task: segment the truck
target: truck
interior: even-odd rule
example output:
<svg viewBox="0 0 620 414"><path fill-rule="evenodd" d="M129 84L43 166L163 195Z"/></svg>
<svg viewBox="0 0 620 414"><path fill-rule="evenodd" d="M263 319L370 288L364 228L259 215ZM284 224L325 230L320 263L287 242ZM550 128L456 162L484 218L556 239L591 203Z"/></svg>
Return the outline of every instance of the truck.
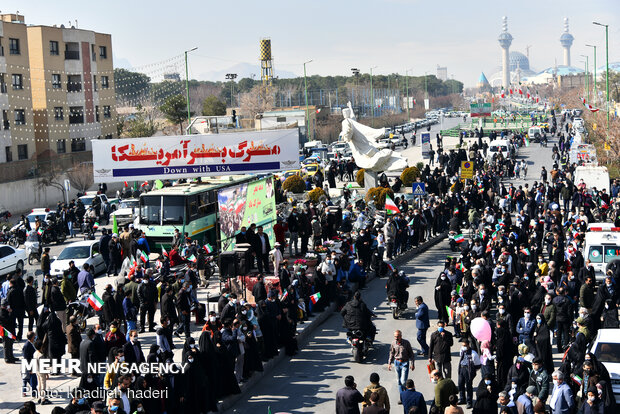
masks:
<svg viewBox="0 0 620 414"><path fill-rule="evenodd" d="M610 183L609 174L607 168L603 166L598 166L586 165L576 167L574 175L574 184L577 185L583 180L587 189L591 189L595 187L598 191L605 189L608 195L610 192Z"/></svg>

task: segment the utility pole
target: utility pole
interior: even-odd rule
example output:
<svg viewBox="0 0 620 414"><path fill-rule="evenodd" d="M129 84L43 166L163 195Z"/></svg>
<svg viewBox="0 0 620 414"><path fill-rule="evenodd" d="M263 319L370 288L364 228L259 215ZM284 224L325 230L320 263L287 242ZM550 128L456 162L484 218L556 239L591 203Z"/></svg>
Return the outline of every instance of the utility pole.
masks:
<svg viewBox="0 0 620 414"><path fill-rule="evenodd" d="M188 126L188 130L191 120L190 102L189 97L189 89L188 68L188 53L197 49L197 47L196 47L184 52L185 58L186 83L186 96L187 110Z"/></svg>
<svg viewBox="0 0 620 414"><path fill-rule="evenodd" d="M374 127L375 107L374 96L374 92L372 83L373 77L372 70L378 66L375 66L370 68L370 79L371 99L371 107L372 115L371 122L371 126Z"/></svg>
<svg viewBox="0 0 620 414"><path fill-rule="evenodd" d="M606 56L606 85L607 107L607 139L609 139L609 129L610 107L609 84L609 69L608 46L608 25L602 24L597 22L593 22L593 24L605 27L605 34Z"/></svg>
<svg viewBox="0 0 620 414"><path fill-rule="evenodd" d="M596 64L597 66L596 59L596 45L592 45L586 44L586 46L591 47L594 49L594 69L593 73L594 93L594 103L596 107L597 97L597 87L596 68Z"/></svg>
<svg viewBox="0 0 620 414"><path fill-rule="evenodd" d="M226 75L226 79L231 81L231 88L230 105L232 109L234 107L233 98L233 94L234 80L236 79L237 75L236 73L229 73L227 74Z"/></svg>
<svg viewBox="0 0 620 414"><path fill-rule="evenodd" d="M357 96L359 93L359 89L358 91L359 85L359 80L360 70L357 68L351 68L352 73L355 79L355 84L356 84L355 88L355 92L353 95L354 101L353 106L354 108L357 103L359 106L359 96Z"/></svg>
<svg viewBox="0 0 620 414"><path fill-rule="evenodd" d="M303 63L304 69L304 75L305 95L306 116L305 122L306 124L306 136L309 142L309 117L308 102L307 87L306 66L307 63L311 63L313 61L312 59L308 61Z"/></svg>
<svg viewBox="0 0 620 414"><path fill-rule="evenodd" d="M407 107L407 122L411 121L410 120L409 111L409 106L410 106L409 101L409 97L408 78L408 71L412 69L407 69L406 72L406 95L407 99L406 103Z"/></svg>
<svg viewBox="0 0 620 414"><path fill-rule="evenodd" d="M584 86L586 93L586 100L589 105L590 103L590 93L588 81L589 63L588 56L586 55L582 55L580 56L585 57L585 65L586 63L585 69L585 73Z"/></svg>

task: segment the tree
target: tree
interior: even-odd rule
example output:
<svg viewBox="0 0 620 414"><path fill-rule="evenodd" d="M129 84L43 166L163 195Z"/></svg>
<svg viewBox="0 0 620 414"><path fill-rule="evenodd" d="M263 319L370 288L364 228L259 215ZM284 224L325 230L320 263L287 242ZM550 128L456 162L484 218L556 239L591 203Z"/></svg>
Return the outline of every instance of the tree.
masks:
<svg viewBox="0 0 620 414"><path fill-rule="evenodd" d="M80 163L71 168L66 173L66 174L72 186L81 193L85 193L94 183L93 172L93 168L92 164Z"/></svg>
<svg viewBox="0 0 620 414"><path fill-rule="evenodd" d="M116 68L114 71L114 85L117 99L122 102L138 102L149 92L151 79L146 75L141 73L135 72L120 68Z"/></svg>
<svg viewBox="0 0 620 414"><path fill-rule="evenodd" d="M226 104L218 99L215 95L210 95L204 99L202 107L202 115L207 116L219 116L226 115Z"/></svg>
<svg viewBox="0 0 620 414"><path fill-rule="evenodd" d="M122 137L128 137L132 138L153 136L157 131L158 127L154 120L153 114L138 104L138 112L130 120L126 121L123 128L124 130Z"/></svg>
<svg viewBox="0 0 620 414"><path fill-rule="evenodd" d="M240 103L241 111L244 115L253 119L258 114L270 110L274 107L274 95L267 90L267 88L262 86L255 86L250 92L242 94L240 97Z"/></svg>
<svg viewBox="0 0 620 414"><path fill-rule="evenodd" d="M164 104L160 106L160 110L165 116L167 120L174 124L179 126L181 134L183 136L183 123L187 118L187 105L186 100L184 96L179 94L179 95L170 96L165 100Z"/></svg>
<svg viewBox="0 0 620 414"><path fill-rule="evenodd" d="M66 191L64 187L64 180L62 168L50 164L49 168L41 168L40 170L41 172L37 179L37 187L42 190L46 188L52 187L58 189L62 192L63 200L64 200L66 195ZM92 175L92 167L91 169L91 177Z"/></svg>

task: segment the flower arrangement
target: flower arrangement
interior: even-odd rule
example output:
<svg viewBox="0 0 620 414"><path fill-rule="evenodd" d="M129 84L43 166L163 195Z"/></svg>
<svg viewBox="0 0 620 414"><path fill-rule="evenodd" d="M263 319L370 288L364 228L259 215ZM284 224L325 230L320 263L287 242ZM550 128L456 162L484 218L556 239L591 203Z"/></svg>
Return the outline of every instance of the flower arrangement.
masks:
<svg viewBox="0 0 620 414"><path fill-rule="evenodd" d="M296 261L295 259L294 265L298 265L305 266L307 265L307 261L304 259L297 259Z"/></svg>
<svg viewBox="0 0 620 414"><path fill-rule="evenodd" d="M327 253L328 251L328 249L326 247L322 246L318 246L314 249L316 253Z"/></svg>
<svg viewBox="0 0 620 414"><path fill-rule="evenodd" d="M309 252L305 256L305 260L308 261L313 260L317 260L318 258L317 254Z"/></svg>

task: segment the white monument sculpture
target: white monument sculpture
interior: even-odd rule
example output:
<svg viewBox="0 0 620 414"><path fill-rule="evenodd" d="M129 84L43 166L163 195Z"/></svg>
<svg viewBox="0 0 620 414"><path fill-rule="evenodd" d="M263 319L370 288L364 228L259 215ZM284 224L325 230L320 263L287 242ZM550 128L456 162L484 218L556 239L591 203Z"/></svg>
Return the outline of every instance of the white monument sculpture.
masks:
<svg viewBox="0 0 620 414"><path fill-rule="evenodd" d="M407 167L407 160L399 154L389 149L378 149L375 144L378 139L384 136L386 128L376 129L364 125L356 121L355 115L350 102L348 102L348 107L342 110L344 118L342 122L342 131L341 135L343 140L348 143L357 166L371 172L390 171L402 170Z"/></svg>

